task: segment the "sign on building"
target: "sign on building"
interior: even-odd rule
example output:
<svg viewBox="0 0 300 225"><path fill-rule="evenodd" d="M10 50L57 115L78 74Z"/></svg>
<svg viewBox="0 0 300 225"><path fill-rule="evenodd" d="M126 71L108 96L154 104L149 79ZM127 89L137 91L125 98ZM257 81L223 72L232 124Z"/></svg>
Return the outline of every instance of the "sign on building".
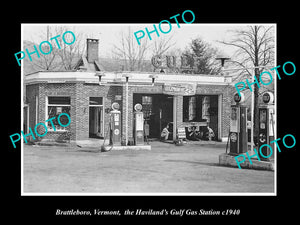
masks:
<svg viewBox="0 0 300 225"><path fill-rule="evenodd" d="M171 84L164 84L163 87L163 94L169 95L182 96L191 96L196 94L196 84L189 83L183 84L178 83L175 83Z"/></svg>
<svg viewBox="0 0 300 225"><path fill-rule="evenodd" d="M186 139L186 136L185 127L179 127L177 130L178 139Z"/></svg>
<svg viewBox="0 0 300 225"><path fill-rule="evenodd" d="M168 69L171 71L177 72L192 71L196 70L198 63L198 57L185 56L183 55L179 58L175 56L169 55L156 55L152 57L151 62L153 66L157 69Z"/></svg>

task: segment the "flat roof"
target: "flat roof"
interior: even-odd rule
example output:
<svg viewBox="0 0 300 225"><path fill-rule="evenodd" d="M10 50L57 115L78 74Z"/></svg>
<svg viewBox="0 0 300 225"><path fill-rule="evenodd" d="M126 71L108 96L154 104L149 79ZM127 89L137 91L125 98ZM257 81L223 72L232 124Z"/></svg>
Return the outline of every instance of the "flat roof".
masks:
<svg viewBox="0 0 300 225"><path fill-rule="evenodd" d="M156 84L173 83L192 83L212 85L230 85L232 82L232 77L230 76L209 75L195 74L186 74L168 73L146 72L125 71L115 72L109 72L101 71L101 74L103 74L101 81L103 83L121 83L121 84L126 82L125 76L128 75L129 77L129 83L136 83L151 84L152 82L151 76L156 75L155 82ZM41 72L38 72L26 75L25 78L25 84L27 85L37 83L54 83L77 82L93 83L97 84L99 80L96 72L69 71L45 71Z"/></svg>

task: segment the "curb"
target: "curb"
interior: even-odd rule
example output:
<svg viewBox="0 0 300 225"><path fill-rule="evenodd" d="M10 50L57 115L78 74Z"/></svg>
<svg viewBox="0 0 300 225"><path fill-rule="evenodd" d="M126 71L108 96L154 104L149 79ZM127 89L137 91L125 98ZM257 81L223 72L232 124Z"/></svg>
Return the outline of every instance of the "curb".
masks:
<svg viewBox="0 0 300 225"><path fill-rule="evenodd" d="M243 168L261 170L265 170L274 171L274 162L270 161L261 161L254 159L252 159L252 165L249 160L248 158L245 162L244 162L239 165ZM231 155L224 153L220 155L219 156L219 165L234 167L239 169L236 162L235 158L236 157Z"/></svg>

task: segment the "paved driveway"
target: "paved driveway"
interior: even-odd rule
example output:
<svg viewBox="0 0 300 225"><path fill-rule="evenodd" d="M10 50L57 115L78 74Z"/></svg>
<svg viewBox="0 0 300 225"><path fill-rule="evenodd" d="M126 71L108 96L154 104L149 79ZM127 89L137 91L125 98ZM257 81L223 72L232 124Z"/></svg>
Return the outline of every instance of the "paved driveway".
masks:
<svg viewBox="0 0 300 225"><path fill-rule="evenodd" d="M38 192L91 193L99 194L104 193L155 193L200 193L274 193L274 172L269 171L242 169L218 166L218 155L225 152L225 146L220 144L214 145L198 145L194 144L190 145L180 146L158 142L151 142L152 147L152 151L114 151L102 153L89 152L85 151L90 149L50 146L24 146L24 193Z"/></svg>

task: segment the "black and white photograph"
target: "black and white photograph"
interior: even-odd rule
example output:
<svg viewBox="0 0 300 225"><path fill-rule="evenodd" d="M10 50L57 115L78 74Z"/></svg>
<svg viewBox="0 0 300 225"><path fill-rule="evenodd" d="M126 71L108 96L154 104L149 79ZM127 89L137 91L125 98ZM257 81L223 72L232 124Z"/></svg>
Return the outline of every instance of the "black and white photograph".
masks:
<svg viewBox="0 0 300 225"><path fill-rule="evenodd" d="M2 214L12 223L19 222L37 224L48 222L54 224L103 224L109 222L125 223L135 221L141 224L153 222L190 224L243 222L252 220L257 223L274 222L280 219L292 220L297 214L297 207L293 204L298 192L297 188L298 154L296 149L297 125L297 65L298 49L295 4L285 2L268 4L253 2L202 2L191 2L194 6L176 3L132 2L112 2L114 6L109 6L108 2L64 2L22 6L18 4L3 14L2 44L4 48L3 57L2 89L5 102L1 108L4 113L2 124L6 127L6 147L2 156L4 198Z"/></svg>
<svg viewBox="0 0 300 225"><path fill-rule="evenodd" d="M22 65L23 98L22 107L22 133L11 137L13 145L22 144L22 191L24 195L85 195L179 195L276 195L276 153L272 141L276 139L276 71L271 69L276 67L276 24L191 24L193 12L187 10L185 22L177 24L166 20L158 25L140 24L22 24L22 51L15 55L17 63ZM286 66L286 72L292 73L293 64Z"/></svg>

